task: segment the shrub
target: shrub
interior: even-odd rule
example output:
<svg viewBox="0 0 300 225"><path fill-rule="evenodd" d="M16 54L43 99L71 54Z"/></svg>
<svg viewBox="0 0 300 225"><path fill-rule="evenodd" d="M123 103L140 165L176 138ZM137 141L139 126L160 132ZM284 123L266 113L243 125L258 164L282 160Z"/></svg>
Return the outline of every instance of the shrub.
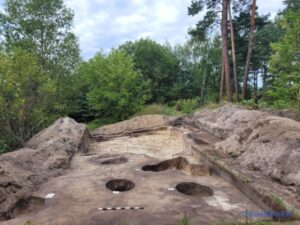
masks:
<svg viewBox="0 0 300 225"><path fill-rule="evenodd" d="M7 152L9 149L9 147L6 141L5 140L1 140L0 138L0 154Z"/></svg>
<svg viewBox="0 0 300 225"><path fill-rule="evenodd" d="M133 60L123 52L119 51L113 51L107 56L99 54L81 66L80 72L80 76L88 88L86 96L88 104L96 113L95 117L102 118L111 118L117 120L122 120L127 118L141 109L144 105L144 103L149 97L148 81L143 80L140 71L135 70Z"/></svg>
<svg viewBox="0 0 300 225"><path fill-rule="evenodd" d="M179 111L183 112L184 113L191 113L195 111L199 108L199 100L196 98L192 99L182 99L177 102L176 106L176 110Z"/></svg>

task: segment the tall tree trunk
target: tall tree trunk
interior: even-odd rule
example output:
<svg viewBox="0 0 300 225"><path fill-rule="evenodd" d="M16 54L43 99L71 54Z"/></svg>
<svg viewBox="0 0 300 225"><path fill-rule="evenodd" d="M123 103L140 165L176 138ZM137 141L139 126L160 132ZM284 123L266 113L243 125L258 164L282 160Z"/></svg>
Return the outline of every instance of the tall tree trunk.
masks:
<svg viewBox="0 0 300 225"><path fill-rule="evenodd" d="M221 27L222 31L222 48L224 64L225 75L226 81L226 86L227 98L230 103L232 100L231 87L230 72L229 57L228 53L227 34L227 28L228 10L229 0L223 0L222 7L222 23Z"/></svg>
<svg viewBox="0 0 300 225"><path fill-rule="evenodd" d="M234 31L232 18L231 11L231 2L230 0L228 10L230 23L231 41L232 51L233 69L234 74L234 78L235 92L237 101L239 101L238 79L237 75L236 58L235 41Z"/></svg>
<svg viewBox="0 0 300 225"><path fill-rule="evenodd" d="M221 64L221 68L222 66L221 71L221 75L220 86L219 101L221 102L223 98L223 94L224 80L225 71L224 70L224 61L223 52L222 50Z"/></svg>
<svg viewBox="0 0 300 225"><path fill-rule="evenodd" d="M255 24L256 6L256 0L253 0L252 2L252 6L251 23L251 28L249 36L249 41L247 57L244 74L243 79L243 88L242 93L244 100L246 97L247 85L248 81L249 69L250 63L253 47L254 29Z"/></svg>
<svg viewBox="0 0 300 225"><path fill-rule="evenodd" d="M207 73L205 73L202 81L202 86L200 96L200 105L204 105L205 90L206 82L206 75L205 74Z"/></svg>
<svg viewBox="0 0 300 225"><path fill-rule="evenodd" d="M254 102L257 103L257 87L258 77L258 73L257 69L254 69L254 79L253 77L254 81L254 94L253 99L254 97Z"/></svg>

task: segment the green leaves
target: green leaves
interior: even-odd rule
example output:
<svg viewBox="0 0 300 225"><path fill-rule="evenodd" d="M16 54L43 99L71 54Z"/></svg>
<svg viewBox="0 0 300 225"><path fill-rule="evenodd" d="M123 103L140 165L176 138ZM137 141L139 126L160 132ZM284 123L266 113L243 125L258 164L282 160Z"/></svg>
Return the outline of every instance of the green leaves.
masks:
<svg viewBox="0 0 300 225"><path fill-rule="evenodd" d="M282 18L278 21L280 25L284 32L284 34L281 40L271 45L273 50L273 54L269 62L270 64L270 70L274 75L274 88L269 91L268 94L277 104L281 108L287 106L297 105L300 106L300 43L300 30L299 26L300 22L300 15L298 11L290 10L286 10Z"/></svg>
<svg viewBox="0 0 300 225"><path fill-rule="evenodd" d="M55 93L55 88L45 74L40 73L37 57L23 50L15 49L13 53L0 53L0 124L0 138L5 136L5 141L7 148L13 148L23 144L29 137L41 128L38 124L47 117L47 97L49 97Z"/></svg>
<svg viewBox="0 0 300 225"><path fill-rule="evenodd" d="M164 102L172 100L177 99L176 93L173 93L178 83L178 77L179 65L175 55L172 53L171 49L165 46L159 44L152 40L148 39L141 39L134 42L127 42L119 47L119 49L124 51L133 58L135 65L135 69L140 70L142 74L142 79L150 81L151 93L151 98L148 102Z"/></svg>
<svg viewBox="0 0 300 225"><path fill-rule="evenodd" d="M113 51L107 56L99 54L87 62L82 64L79 74L82 81L87 87L86 97L89 107L95 111L97 117L104 118L113 118L117 120L121 120L126 118L141 109L145 102L149 97L149 83L147 80L143 80L140 71L135 70L132 58L121 51Z"/></svg>

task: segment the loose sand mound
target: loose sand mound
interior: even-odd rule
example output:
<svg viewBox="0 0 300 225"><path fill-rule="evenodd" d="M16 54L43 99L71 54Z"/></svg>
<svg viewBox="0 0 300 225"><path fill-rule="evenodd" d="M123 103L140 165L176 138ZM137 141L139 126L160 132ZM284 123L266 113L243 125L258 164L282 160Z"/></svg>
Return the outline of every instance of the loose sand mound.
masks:
<svg viewBox="0 0 300 225"><path fill-rule="evenodd" d="M223 107L217 109L213 111L207 110L201 112L194 115L197 126L222 139L222 141L215 144L216 149L228 154L235 158L242 165L254 170L258 170L267 175L287 185L300 185L300 123L291 119L273 116L266 112L251 110L246 110L230 104L228 104Z"/></svg>
<svg viewBox="0 0 300 225"><path fill-rule="evenodd" d="M56 121L53 125L39 133L28 142L26 147L17 151L1 155L0 156L0 220L9 218L14 216L17 207L18 207L26 202L30 202L32 191L36 190L40 184L47 180L50 177L60 175L69 167L72 156L77 152L83 152L87 151L89 143L89 134L84 125L76 123L75 121L69 118L63 118Z"/></svg>
<svg viewBox="0 0 300 225"><path fill-rule="evenodd" d="M139 132L157 129L168 126L169 123L172 119L172 117L165 116L159 115L144 115L146 116L141 116L133 118L132 119L117 123L110 125L103 126L97 129L93 132L93 136L98 137L112 137L123 136L130 133Z"/></svg>

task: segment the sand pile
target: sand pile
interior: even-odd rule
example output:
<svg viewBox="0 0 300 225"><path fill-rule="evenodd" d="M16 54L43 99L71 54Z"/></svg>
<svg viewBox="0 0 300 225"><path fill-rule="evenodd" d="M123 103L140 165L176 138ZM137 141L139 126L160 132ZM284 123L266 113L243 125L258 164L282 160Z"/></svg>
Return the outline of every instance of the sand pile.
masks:
<svg viewBox="0 0 300 225"><path fill-rule="evenodd" d="M84 152L88 150L90 136L84 125L76 123L75 121L69 118L61 118L48 128L42 131L35 136L28 142L26 147L10 153L0 155L0 219L7 219L13 216L16 207L27 202L31 199L31 193L39 187L39 185L51 177L63 174L65 170L69 168L71 159L74 154L78 152Z"/></svg>
<svg viewBox="0 0 300 225"><path fill-rule="evenodd" d="M246 110L230 104L224 106L213 111L209 110L205 110L195 114L194 119L198 127L224 140L215 144L215 148L235 158L242 165L254 170L258 170L276 180L288 185L300 185L300 123L291 119L274 116L267 112L252 110Z"/></svg>

